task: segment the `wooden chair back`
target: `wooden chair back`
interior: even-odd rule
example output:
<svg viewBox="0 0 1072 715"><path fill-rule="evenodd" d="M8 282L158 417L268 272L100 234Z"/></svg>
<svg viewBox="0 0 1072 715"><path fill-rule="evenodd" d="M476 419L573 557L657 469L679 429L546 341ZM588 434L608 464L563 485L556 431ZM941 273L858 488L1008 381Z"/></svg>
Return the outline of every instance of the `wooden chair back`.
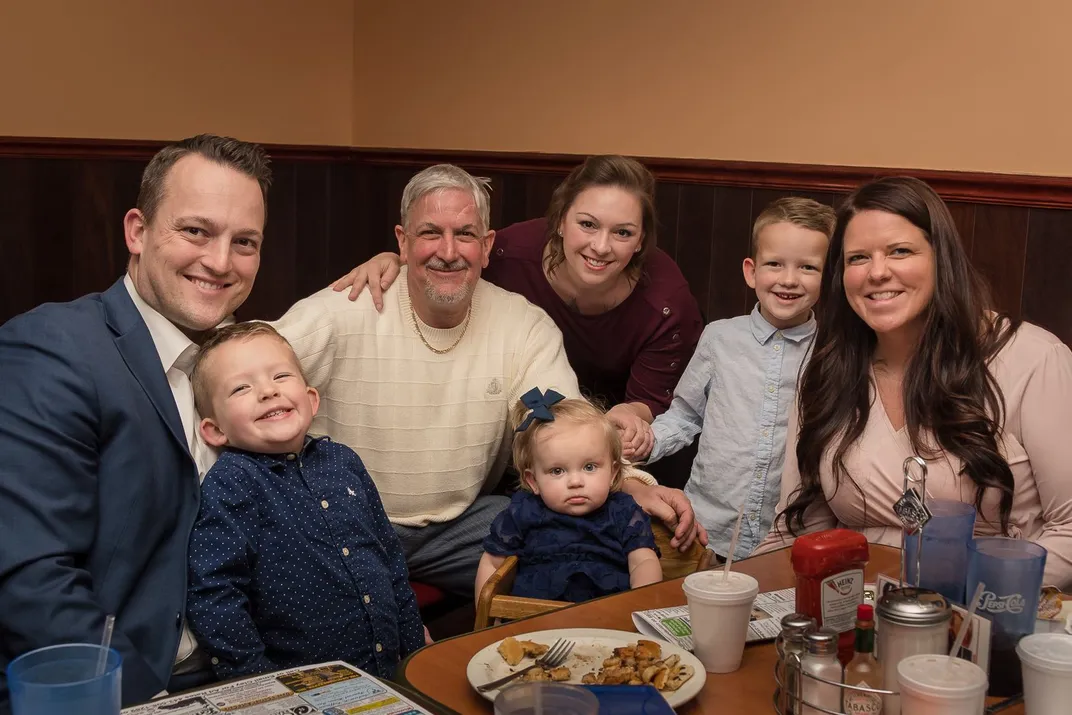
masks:
<svg viewBox="0 0 1072 715"><path fill-rule="evenodd" d="M493 624L497 619L514 620L552 611L572 604L567 602L519 597L510 595L516 575L517 556L509 556L484 585L477 601L474 629L478 630ZM669 545L674 534L659 521L652 520L652 529L656 544L659 549L664 581L679 578L699 570L710 568L714 556L713 552L696 542L684 554Z"/></svg>

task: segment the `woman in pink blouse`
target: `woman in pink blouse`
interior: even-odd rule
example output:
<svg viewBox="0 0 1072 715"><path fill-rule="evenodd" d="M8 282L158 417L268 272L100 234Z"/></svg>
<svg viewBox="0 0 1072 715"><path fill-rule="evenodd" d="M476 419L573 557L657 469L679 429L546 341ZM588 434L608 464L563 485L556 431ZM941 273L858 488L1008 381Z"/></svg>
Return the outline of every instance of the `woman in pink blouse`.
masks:
<svg viewBox="0 0 1072 715"><path fill-rule="evenodd" d="M783 545L802 533L839 526L860 530L873 542L899 546L901 526L891 507L902 493L902 461L916 454L928 461L928 498L956 499L976 504L976 535L1004 535L1032 540L1048 549L1045 581L1067 589L1072 583L1072 354L1058 338L1037 326L991 312L987 288L970 263L947 207L928 185L913 178L884 178L857 189L840 208L824 271L815 351L802 376L790 424L778 519L759 551Z"/></svg>
<svg viewBox="0 0 1072 715"><path fill-rule="evenodd" d="M699 308L680 269L669 255L657 248L653 176L641 163L623 156L592 156L573 170L555 190L546 217L519 223L496 232L489 262L480 276L505 289L519 293L546 311L563 333L564 347L583 392L610 407L608 415L621 430L626 457L650 451L650 431L642 428L669 407L674 389L696 347L703 325ZM351 299L368 284L378 307L381 293L398 275L398 255L382 252L335 283L338 291L352 284ZM652 466L661 483L681 486L660 471L671 471L683 481L691 466L694 449L678 463Z"/></svg>

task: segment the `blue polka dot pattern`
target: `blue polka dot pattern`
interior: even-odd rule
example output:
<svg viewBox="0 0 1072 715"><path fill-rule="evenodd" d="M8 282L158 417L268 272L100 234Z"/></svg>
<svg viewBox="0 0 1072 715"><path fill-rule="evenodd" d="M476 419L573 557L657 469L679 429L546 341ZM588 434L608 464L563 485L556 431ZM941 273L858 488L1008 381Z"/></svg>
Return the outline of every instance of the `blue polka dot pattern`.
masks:
<svg viewBox="0 0 1072 715"><path fill-rule="evenodd" d="M187 607L190 627L211 658L215 674L222 679L335 659L343 660L382 677L391 677L400 658L424 645L423 629L399 540L389 522L376 489L358 456L350 449L327 438L309 440L300 454L264 455L228 449L220 457L202 484L201 510L190 541L190 583Z"/></svg>
<svg viewBox="0 0 1072 715"><path fill-rule="evenodd" d="M649 518L630 495L623 492L612 493L602 507L584 516L560 514L548 508L538 496L526 491L517 491L508 507L496 518L483 545L486 552L499 556L518 555L518 569L511 594L524 597L579 602L629 589L628 553L640 548L651 548L658 554Z"/></svg>

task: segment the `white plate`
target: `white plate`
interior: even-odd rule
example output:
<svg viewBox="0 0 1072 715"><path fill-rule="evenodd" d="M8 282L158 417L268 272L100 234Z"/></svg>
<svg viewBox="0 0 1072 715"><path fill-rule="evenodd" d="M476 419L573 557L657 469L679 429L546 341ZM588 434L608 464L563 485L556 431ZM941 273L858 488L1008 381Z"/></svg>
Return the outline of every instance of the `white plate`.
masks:
<svg viewBox="0 0 1072 715"><path fill-rule="evenodd" d="M514 635L517 640L529 640L550 646L559 638L571 639L576 644L571 655L564 664L571 669L572 678L567 682L579 684L583 675L593 671L598 672L604 659L611 657L614 648L627 646L642 638L656 641L661 645L663 658L676 654L680 659L680 663L692 666L695 674L677 690L660 692L671 707L675 708L690 700L700 692L706 680L706 673L702 664L693 654L671 643L632 632L613 630L578 628L549 630ZM532 664L532 658L526 658L516 666L510 667L497 651L500 641L496 641L474 655L467 665L467 678L474 689ZM489 700L493 700L499 690L479 693Z"/></svg>

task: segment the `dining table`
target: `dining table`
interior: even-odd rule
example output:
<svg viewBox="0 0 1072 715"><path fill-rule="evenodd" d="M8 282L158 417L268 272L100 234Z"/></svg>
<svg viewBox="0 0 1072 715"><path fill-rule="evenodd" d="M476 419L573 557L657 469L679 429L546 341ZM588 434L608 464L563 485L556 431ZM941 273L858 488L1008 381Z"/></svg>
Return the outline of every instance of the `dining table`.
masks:
<svg viewBox="0 0 1072 715"><path fill-rule="evenodd" d="M507 637L538 631L572 628L593 628L635 632L631 614L636 611L680 606L686 603L682 586L683 578L677 578L570 606L552 612L507 623L436 642L415 652L400 664L395 679L407 689L418 693L443 713L486 715L493 712L493 705L472 688L466 676L467 663L482 649ZM675 710L681 715L774 713L774 704L776 651L773 642L747 644L740 669L724 674L706 673L706 682L697 696ZM733 562L732 569L752 576L758 580L761 592L795 587L789 547ZM879 574L899 578L900 549L872 544L864 579L871 584ZM1005 701L989 699L988 712L1000 712L1004 715L1023 715L1023 705L1019 700Z"/></svg>

